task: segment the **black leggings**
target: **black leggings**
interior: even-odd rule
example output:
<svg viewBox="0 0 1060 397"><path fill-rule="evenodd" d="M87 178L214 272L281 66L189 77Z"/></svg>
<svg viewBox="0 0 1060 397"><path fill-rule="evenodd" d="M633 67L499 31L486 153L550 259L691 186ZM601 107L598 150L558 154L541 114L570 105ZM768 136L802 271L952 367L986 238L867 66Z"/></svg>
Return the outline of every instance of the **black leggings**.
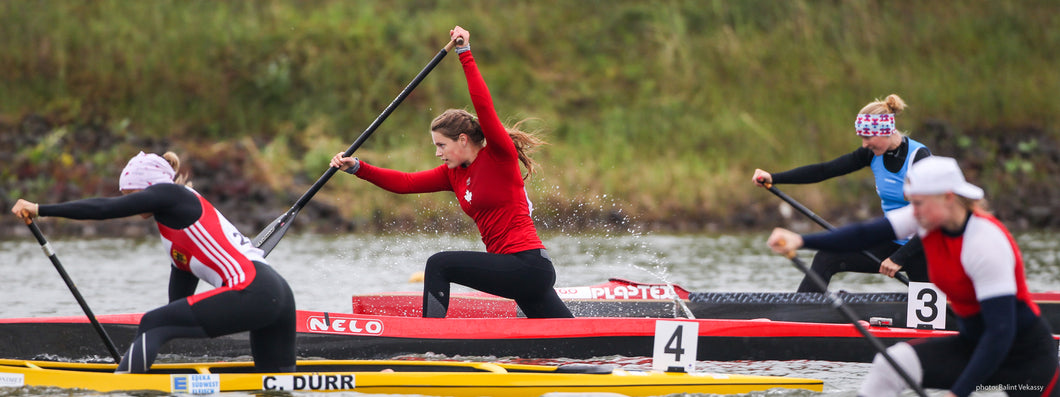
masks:
<svg viewBox="0 0 1060 397"><path fill-rule="evenodd" d="M814 257L810 269L828 283L833 275L840 272L878 273L881 264L870 259L860 251L854 252L842 252L818 251ZM922 254L910 259L909 263L902 264L901 271L906 273L911 281L920 282L929 282L926 261ZM882 261L886 259L902 246L892 241L888 241L866 250ZM804 277L798 288L797 292L822 292L808 277Z"/></svg>
<svg viewBox="0 0 1060 397"><path fill-rule="evenodd" d="M434 254L427 261L424 278L423 317L444 318L448 310L450 290L450 283L457 283L480 291L515 300L528 318L573 318L572 314L554 290L555 270L544 249L534 249L511 254L499 254L469 251L450 251Z"/></svg>
<svg viewBox="0 0 1060 397"><path fill-rule="evenodd" d="M985 391L1003 391L1010 396L1060 396L1060 387L1057 383L1060 374L1057 357L1057 345L1048 326L1042 319L1038 319L1034 324L1018 331L1009 353L1001 363L999 368L982 384L988 386ZM923 371L923 387L948 389L962 373L974 350L974 345L958 335L947 337L916 339L909 342L920 360Z"/></svg>
<svg viewBox="0 0 1060 397"><path fill-rule="evenodd" d="M256 275L254 281L242 290L229 290L214 294L209 291L199 295L208 295L190 306L186 297L143 314L136 337L118 367L117 372L145 373L149 369L163 344L175 338L202 338L215 337L250 330L251 351L256 369L265 372L294 372L296 365L296 314L293 293L284 279L266 264L256 262Z"/></svg>

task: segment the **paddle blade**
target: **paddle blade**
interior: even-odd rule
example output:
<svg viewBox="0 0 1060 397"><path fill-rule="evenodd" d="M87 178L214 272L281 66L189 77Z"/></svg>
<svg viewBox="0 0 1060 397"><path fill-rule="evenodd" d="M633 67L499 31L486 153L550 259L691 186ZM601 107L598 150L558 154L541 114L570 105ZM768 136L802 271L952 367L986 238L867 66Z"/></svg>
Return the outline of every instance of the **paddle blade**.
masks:
<svg viewBox="0 0 1060 397"><path fill-rule="evenodd" d="M287 231L301 208L296 207L291 209L273 221L254 238L253 242L256 247L264 251L264 256L267 256L279 242Z"/></svg>

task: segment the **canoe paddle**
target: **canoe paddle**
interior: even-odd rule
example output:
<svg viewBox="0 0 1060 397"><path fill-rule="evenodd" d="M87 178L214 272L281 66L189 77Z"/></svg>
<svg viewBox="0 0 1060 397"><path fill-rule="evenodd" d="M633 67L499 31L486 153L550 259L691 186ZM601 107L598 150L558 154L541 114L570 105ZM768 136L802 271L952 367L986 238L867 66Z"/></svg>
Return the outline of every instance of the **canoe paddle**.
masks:
<svg viewBox="0 0 1060 397"><path fill-rule="evenodd" d="M921 397L927 397L925 390L913 380L911 376L887 353L886 348L881 341L869 332L859 321L859 316L845 304L841 297L827 290L827 284L819 275L812 271L801 259L796 256L796 251L793 250L784 255L801 271L822 291L830 303L848 319L855 327L873 346L887 361L911 388ZM785 241L781 240L782 246Z"/></svg>
<svg viewBox="0 0 1060 397"><path fill-rule="evenodd" d="M769 191L786 202L800 212L808 217L816 223L828 230L834 230L835 227L806 207L777 188L771 183L766 183L759 177L759 182ZM901 273L895 273L894 278L908 286L910 281L906 275ZM861 253L871 260L877 263L884 262L868 251L861 251Z"/></svg>
<svg viewBox="0 0 1060 397"><path fill-rule="evenodd" d="M255 246L263 250L266 257L282 238L298 213L339 169L335 167L330 168L316 181L308 191L304 193L288 211L277 218L264 228L253 240ZM451 41L442 49L435 56L384 110L344 153L343 157L350 157L413 90L434 68L454 46L463 45L463 38L458 38Z"/></svg>
<svg viewBox="0 0 1060 397"><path fill-rule="evenodd" d="M25 222L40 245L44 253L50 260L63 279L95 329L100 336L116 363L121 363L121 357L115 345L96 318L77 288L61 264L53 250L41 231L28 215L24 218Z"/></svg>

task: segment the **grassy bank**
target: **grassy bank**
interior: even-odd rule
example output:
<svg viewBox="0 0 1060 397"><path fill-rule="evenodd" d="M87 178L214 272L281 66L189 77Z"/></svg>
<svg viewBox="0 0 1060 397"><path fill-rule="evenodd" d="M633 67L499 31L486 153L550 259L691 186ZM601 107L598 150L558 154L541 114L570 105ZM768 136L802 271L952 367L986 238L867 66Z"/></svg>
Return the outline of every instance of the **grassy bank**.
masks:
<svg viewBox="0 0 1060 397"><path fill-rule="evenodd" d="M447 30L457 23L472 31L472 46L503 120L532 118L551 143L536 155L545 169L528 184L542 220L563 228L580 222L631 217L654 228L693 231L770 225L776 199L748 183L754 167L779 170L837 157L860 144L851 131L852 117L866 102L897 92L911 105L897 125L940 153L967 161L974 180L996 195L995 208L1036 221L1020 210L1033 206L1053 227L1056 191L1026 187L1050 181L1057 162L1060 73L1060 29L1051 21L1060 11L1057 2L781 1L336 1L262 1L0 1L0 123L3 161L18 165L0 170L6 208L19 196L66 199L109 192L124 161L139 148L180 150L206 184L204 194L239 177L276 195L299 195L326 169L329 156L348 147L447 40ZM426 130L430 119L448 107L471 108L458 63L450 56L421 85L356 154L375 164L412 171L437 165ZM396 197L339 174L315 200L358 224L398 219L411 224L461 217L450 196ZM789 191L825 215L852 219L878 211L867 171L850 177ZM207 175L230 159L239 165L222 180ZM269 212L272 218L290 206L288 201ZM56 180L76 186L55 191Z"/></svg>

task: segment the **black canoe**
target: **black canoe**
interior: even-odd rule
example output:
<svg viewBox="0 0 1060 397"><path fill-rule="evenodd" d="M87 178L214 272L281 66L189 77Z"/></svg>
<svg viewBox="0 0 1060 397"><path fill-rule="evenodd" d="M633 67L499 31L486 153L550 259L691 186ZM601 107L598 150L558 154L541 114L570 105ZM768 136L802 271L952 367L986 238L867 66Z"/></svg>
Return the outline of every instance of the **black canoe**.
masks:
<svg viewBox="0 0 1060 397"><path fill-rule="evenodd" d="M558 293L576 317L688 317L686 309L696 318L727 319L767 319L779 321L822 323L847 323L848 319L831 305L826 295L821 293L775 292L690 292L677 285L643 283L611 277L606 283L591 286L556 288ZM835 293L865 321L876 319L893 327L907 327L907 293L883 292L858 293L842 291ZM356 295L352 297L352 313L359 314L406 316L420 316L422 303L421 291ZM524 317L513 301L480 292L452 294L448 317ZM1040 292L1031 294L1043 315L1055 332L1060 329L1060 292ZM951 312L947 314L946 329L954 330L956 322Z"/></svg>

